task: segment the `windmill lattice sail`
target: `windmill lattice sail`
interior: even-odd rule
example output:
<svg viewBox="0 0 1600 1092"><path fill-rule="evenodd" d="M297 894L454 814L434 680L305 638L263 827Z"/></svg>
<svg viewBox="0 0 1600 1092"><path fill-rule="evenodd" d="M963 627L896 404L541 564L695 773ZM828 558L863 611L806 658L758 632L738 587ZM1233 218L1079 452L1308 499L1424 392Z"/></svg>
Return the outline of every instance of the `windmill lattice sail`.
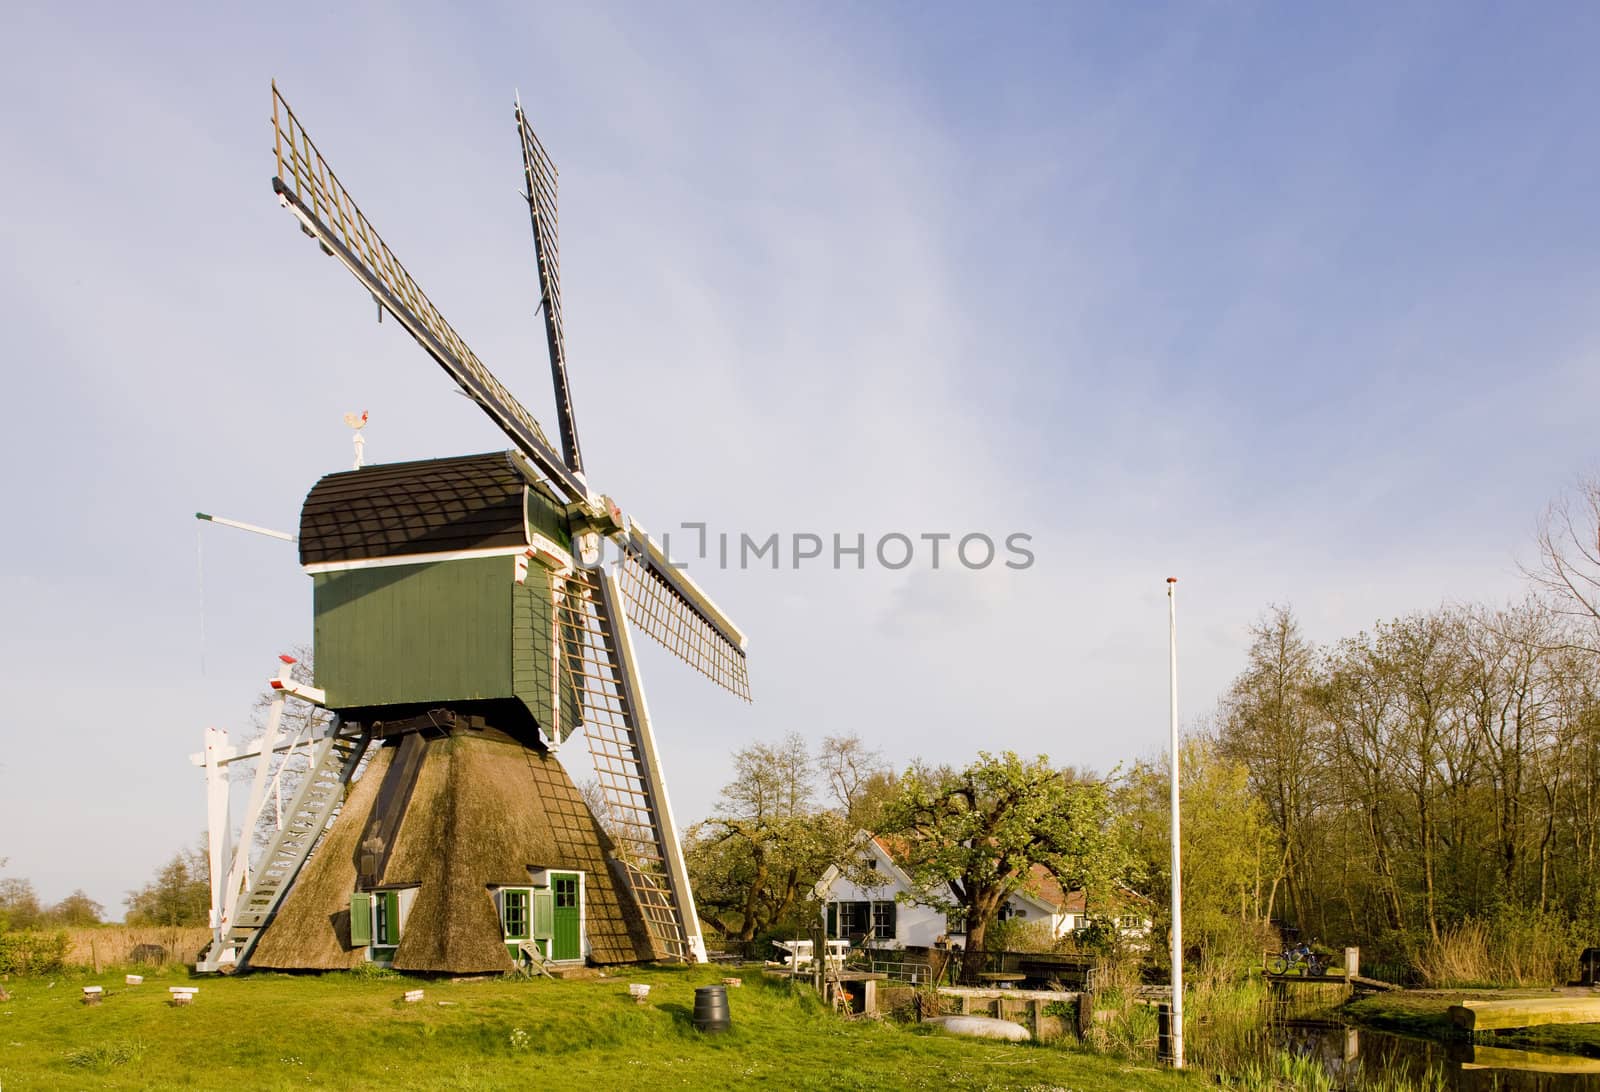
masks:
<svg viewBox="0 0 1600 1092"><path fill-rule="evenodd" d="M516 114L523 155L526 192L533 232L541 292L541 306L547 338L565 466L576 474L583 474L583 468L567 371L559 271L559 233L557 215L557 169L528 122L518 100Z"/></svg>
<svg viewBox="0 0 1600 1092"><path fill-rule="evenodd" d="M636 533L626 545L618 568L628 617L648 636L721 687L749 702L750 696L743 637L698 588L682 574L662 567L665 559L651 556L654 543Z"/></svg>
<svg viewBox="0 0 1600 1092"><path fill-rule="evenodd" d="M670 810L648 732L648 713L632 680L625 620L618 616L608 576L599 570L580 570L556 579L557 620L565 670L581 703L586 737L608 813L606 820L654 943L665 958L692 958L699 941L698 922L691 919L692 904L682 906L673 889L689 887L673 832Z"/></svg>
<svg viewBox="0 0 1600 1092"><path fill-rule="evenodd" d="M431 356L455 379L459 387L489 414L537 467L560 485L572 500L586 499L588 489L555 452L539 423L486 367L423 292L355 203L273 84L273 118L277 174L273 182L281 200L297 214L305 230L341 259L382 305L401 322Z"/></svg>

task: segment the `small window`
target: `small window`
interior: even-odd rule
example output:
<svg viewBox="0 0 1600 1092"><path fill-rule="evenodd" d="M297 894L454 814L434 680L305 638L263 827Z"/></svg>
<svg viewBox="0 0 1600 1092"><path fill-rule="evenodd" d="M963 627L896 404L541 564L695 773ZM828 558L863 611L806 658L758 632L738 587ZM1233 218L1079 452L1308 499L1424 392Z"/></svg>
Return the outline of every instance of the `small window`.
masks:
<svg viewBox="0 0 1600 1092"><path fill-rule="evenodd" d="M872 929L872 904L867 902L842 901L828 903L829 935L834 938L846 939L866 934Z"/></svg>
<svg viewBox="0 0 1600 1092"><path fill-rule="evenodd" d="M945 913L946 926L944 931L948 934L965 934L966 914L964 908L957 908Z"/></svg>
<svg viewBox="0 0 1600 1092"><path fill-rule="evenodd" d="M892 901L876 901L871 904L872 928L873 939L886 940L894 940L896 936L896 903Z"/></svg>
<svg viewBox="0 0 1600 1092"><path fill-rule="evenodd" d="M575 908L578 904L578 879L574 876L564 876L555 878L552 885L554 894L554 906L558 909Z"/></svg>
<svg viewBox="0 0 1600 1092"><path fill-rule="evenodd" d="M372 894L373 919L372 942L375 947L395 947L399 944L402 928L401 915L399 901L401 892L394 890L376 892Z"/></svg>
<svg viewBox="0 0 1600 1092"><path fill-rule="evenodd" d="M874 858L863 859L862 863L864 868L875 871L877 868L877 860Z"/></svg>
<svg viewBox="0 0 1600 1092"><path fill-rule="evenodd" d="M524 889L509 889L501 891L502 919L505 938L511 940L522 940L530 938L530 892Z"/></svg>

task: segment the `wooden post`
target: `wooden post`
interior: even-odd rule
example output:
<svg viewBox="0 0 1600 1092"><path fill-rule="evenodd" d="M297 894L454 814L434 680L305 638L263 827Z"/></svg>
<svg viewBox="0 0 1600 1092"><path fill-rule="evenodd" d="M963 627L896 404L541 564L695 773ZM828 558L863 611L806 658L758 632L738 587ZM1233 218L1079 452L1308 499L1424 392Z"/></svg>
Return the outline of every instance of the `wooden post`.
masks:
<svg viewBox="0 0 1600 1092"><path fill-rule="evenodd" d="M1035 1040L1039 1040L1041 1033L1041 1022L1043 1002L1035 998L1029 1003L1030 1025L1030 1030Z"/></svg>
<svg viewBox="0 0 1600 1092"><path fill-rule="evenodd" d="M1077 1017L1078 1033L1080 1040L1088 1040L1094 1022L1095 992L1085 989L1079 993Z"/></svg>
<svg viewBox="0 0 1600 1092"><path fill-rule="evenodd" d="M814 983L819 995L826 999L824 992L826 980L827 946L826 930L820 921L813 923L810 932L812 942Z"/></svg>

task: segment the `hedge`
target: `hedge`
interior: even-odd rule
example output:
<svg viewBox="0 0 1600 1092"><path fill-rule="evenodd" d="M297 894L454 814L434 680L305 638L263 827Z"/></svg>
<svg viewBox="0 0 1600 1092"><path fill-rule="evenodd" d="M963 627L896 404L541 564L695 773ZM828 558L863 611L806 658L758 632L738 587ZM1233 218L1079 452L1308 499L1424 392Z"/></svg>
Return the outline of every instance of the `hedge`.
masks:
<svg viewBox="0 0 1600 1092"><path fill-rule="evenodd" d="M10 931L0 933L0 973L24 975L39 975L62 971L70 940L66 932Z"/></svg>

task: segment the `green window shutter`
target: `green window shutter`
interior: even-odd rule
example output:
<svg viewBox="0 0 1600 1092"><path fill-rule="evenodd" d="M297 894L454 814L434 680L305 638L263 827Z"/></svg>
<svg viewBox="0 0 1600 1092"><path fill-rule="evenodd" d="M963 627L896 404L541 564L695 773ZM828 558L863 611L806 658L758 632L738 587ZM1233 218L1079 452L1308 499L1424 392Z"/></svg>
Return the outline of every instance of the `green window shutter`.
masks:
<svg viewBox="0 0 1600 1092"><path fill-rule="evenodd" d="M553 902L551 890L547 888L535 888L533 892L533 938L547 939L553 935Z"/></svg>
<svg viewBox="0 0 1600 1092"><path fill-rule="evenodd" d="M835 901L828 901L827 906L827 936L836 940L839 936L839 904Z"/></svg>
<svg viewBox="0 0 1600 1092"><path fill-rule="evenodd" d="M352 946L366 946L372 942L371 928L372 919L371 908L371 895L366 893L353 893L350 902L350 938Z"/></svg>

